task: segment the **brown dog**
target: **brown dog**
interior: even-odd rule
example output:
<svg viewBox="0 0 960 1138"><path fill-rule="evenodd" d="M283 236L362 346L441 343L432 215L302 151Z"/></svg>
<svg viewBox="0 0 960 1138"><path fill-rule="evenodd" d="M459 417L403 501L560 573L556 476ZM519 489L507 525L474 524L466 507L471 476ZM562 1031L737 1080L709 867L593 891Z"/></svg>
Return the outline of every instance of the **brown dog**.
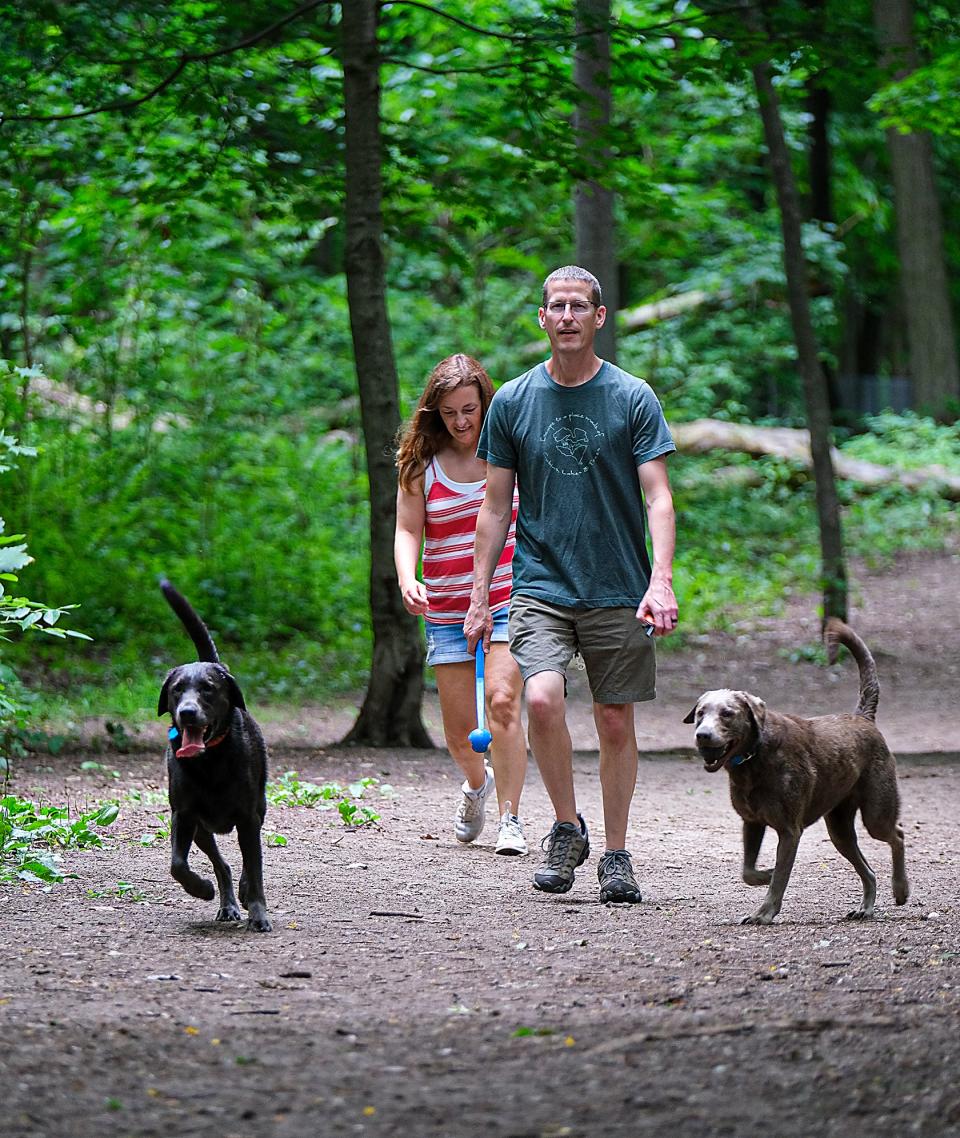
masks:
<svg viewBox="0 0 960 1138"><path fill-rule="evenodd" d="M748 885L770 886L759 910L742 923L770 924L779 912L803 830L822 816L834 846L853 866L863 883L863 903L847 915L854 919L871 918L875 912L876 878L858 846L854 823L858 808L869 835L892 846L893 892L897 905L903 905L909 896L895 761L874 722L879 693L875 661L863 641L842 621L830 617L824 630L829 660L835 662L839 644L845 645L857 661L860 675L860 692L856 713L805 718L769 711L762 700L747 692L724 689L705 692L683 722L696 724L695 741L708 773L727 768L732 804L743 820L743 879ZM756 862L767 825L779 834L774 870L757 870Z"/></svg>

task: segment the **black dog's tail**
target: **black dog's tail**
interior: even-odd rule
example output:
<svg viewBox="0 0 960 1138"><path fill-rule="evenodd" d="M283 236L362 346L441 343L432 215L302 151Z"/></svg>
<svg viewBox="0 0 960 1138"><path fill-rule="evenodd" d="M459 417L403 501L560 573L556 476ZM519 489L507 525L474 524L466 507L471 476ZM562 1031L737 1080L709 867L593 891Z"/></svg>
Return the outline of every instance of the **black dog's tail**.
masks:
<svg viewBox="0 0 960 1138"><path fill-rule="evenodd" d="M827 648L828 659L831 664L836 662L839 644L843 644L852 654L858 665L860 676L860 691L856 713L871 721L875 720L879 696L879 685L875 661L863 640L839 618L831 617L827 620L824 634Z"/></svg>
<svg viewBox="0 0 960 1138"><path fill-rule="evenodd" d="M167 601L184 626L195 646L200 662L220 663L219 655L215 644L206 626L189 603L171 584L166 578L161 578L160 587Z"/></svg>

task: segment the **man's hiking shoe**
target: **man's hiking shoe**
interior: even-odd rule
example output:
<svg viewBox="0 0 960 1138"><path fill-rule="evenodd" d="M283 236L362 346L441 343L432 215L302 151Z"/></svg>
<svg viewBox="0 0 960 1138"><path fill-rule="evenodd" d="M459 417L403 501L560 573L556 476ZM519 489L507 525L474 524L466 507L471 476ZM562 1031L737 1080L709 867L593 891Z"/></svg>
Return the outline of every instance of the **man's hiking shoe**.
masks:
<svg viewBox="0 0 960 1138"><path fill-rule="evenodd" d="M482 832L485 822L485 806L488 795L494 787L494 772L486 766L484 786L473 790L465 780L461 789L461 798L455 818L455 837L459 842L466 843L474 841Z"/></svg>
<svg viewBox="0 0 960 1138"><path fill-rule="evenodd" d="M639 903L642 899L633 870L630 855L625 849L605 852L598 863L598 877L600 885L600 899L602 903Z"/></svg>
<svg viewBox="0 0 960 1138"><path fill-rule="evenodd" d="M575 871L589 856L589 840L586 822L578 813L579 828L570 822L556 822L541 844L546 854L544 865L534 876L533 884L536 889L552 893L564 893L569 891L574 881Z"/></svg>
<svg viewBox="0 0 960 1138"><path fill-rule="evenodd" d="M528 853L528 848L523 832L522 824L517 816L510 812L510 802L505 803L506 809L499 822L498 835L494 852L502 855L523 856Z"/></svg>

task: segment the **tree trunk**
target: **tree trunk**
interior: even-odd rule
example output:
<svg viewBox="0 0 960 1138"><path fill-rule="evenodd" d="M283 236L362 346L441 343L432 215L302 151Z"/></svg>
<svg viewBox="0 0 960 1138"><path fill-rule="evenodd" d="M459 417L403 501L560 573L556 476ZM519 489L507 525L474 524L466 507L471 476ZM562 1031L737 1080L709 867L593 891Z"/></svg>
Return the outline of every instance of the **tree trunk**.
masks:
<svg viewBox="0 0 960 1138"><path fill-rule="evenodd" d="M935 179L932 143L926 132L904 134L892 127L886 133L893 177L900 276L906 319L914 408L942 418L948 416L950 402L960 399L960 367L944 255L942 215ZM883 57L882 64L898 79L916 69L917 60L912 27L912 10L909 0L874 0L874 17Z"/></svg>
<svg viewBox="0 0 960 1138"><path fill-rule="evenodd" d="M832 197L832 158L829 137L829 122L831 110L831 93L824 84L822 71L814 71L806 80L808 122L810 199L809 204L810 218L830 224L834 221ZM826 19L825 0L805 0L805 4L816 27L823 27Z"/></svg>
<svg viewBox="0 0 960 1138"><path fill-rule="evenodd" d="M586 176L575 185L574 195L576 262L596 275L601 285L608 318L596 337L596 354L612 363L616 363L616 317L618 306L618 269L615 247L614 194L604 183L611 159L606 140L611 114L609 22L611 18L611 0L576 0L577 47L574 58L574 79L581 95L574 122L580 166Z"/></svg>
<svg viewBox="0 0 960 1138"><path fill-rule="evenodd" d="M811 447L822 560L823 615L846 619L847 601L847 579L838 496L830 444L831 422L826 380L819 361L819 353L810 311L807 266L803 249L800 206L769 63L761 62L752 66L773 179L780 209L788 299L802 380Z"/></svg>
<svg viewBox="0 0 960 1138"><path fill-rule="evenodd" d="M379 60L377 37L378 0L353 0L342 7L342 57L344 72L346 172L346 239L345 262L350 318L359 389L370 498L370 598L374 644L369 686L358 719L343 742L356 745L428 747L432 745L421 718L424 653L418 622L403 607L395 576L392 551L395 522L396 477L392 457L394 440L399 421L398 383L387 310L382 208Z"/></svg>

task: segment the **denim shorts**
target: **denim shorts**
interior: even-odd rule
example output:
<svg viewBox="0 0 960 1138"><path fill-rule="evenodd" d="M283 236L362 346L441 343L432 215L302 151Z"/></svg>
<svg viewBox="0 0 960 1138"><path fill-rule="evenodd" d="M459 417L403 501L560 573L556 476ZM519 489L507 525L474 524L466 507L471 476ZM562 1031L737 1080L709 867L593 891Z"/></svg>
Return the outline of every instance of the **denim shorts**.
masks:
<svg viewBox="0 0 960 1138"><path fill-rule="evenodd" d="M476 659L469 651L462 624L442 624L425 620L427 644L427 665L432 667L441 664L472 662ZM494 623L491 642L508 642L508 607L503 607L493 614Z"/></svg>

